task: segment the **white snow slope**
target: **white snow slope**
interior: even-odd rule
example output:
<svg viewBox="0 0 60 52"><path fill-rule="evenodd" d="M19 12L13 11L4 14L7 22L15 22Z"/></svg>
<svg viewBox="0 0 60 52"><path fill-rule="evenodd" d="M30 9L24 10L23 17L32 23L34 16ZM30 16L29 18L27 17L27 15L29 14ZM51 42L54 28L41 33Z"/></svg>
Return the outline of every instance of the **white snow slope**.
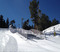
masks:
<svg viewBox="0 0 60 52"><path fill-rule="evenodd" d="M55 31L57 34L60 34L60 24L57 24L57 25L50 27L44 30L43 32L48 33L46 34L53 33L54 32L54 28L55 26Z"/></svg>
<svg viewBox="0 0 60 52"><path fill-rule="evenodd" d="M14 33L13 33L8 29L0 29L0 52L60 52L60 36L59 35L55 36L51 35L52 36L45 36L48 38L41 40L43 39L28 39L23 36L21 35L23 34L18 33L18 31L14 30L17 32ZM59 24L60 25L59 23L58 25L55 26L57 29L58 32L60 28ZM50 32L49 28L45 30L47 33L47 30ZM27 31L24 31L24 34L26 32L27 34ZM50 30L52 28L51 26ZM58 28L58 26L59 26L59 27ZM12 30L13 30L13 29L12 28Z"/></svg>

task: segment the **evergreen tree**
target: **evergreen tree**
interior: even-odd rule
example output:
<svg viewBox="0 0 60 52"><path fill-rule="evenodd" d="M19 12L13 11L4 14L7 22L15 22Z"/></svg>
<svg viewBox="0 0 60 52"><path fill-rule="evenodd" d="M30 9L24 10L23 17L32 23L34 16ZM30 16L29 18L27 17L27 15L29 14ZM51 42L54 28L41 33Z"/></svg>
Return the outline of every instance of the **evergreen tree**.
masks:
<svg viewBox="0 0 60 52"><path fill-rule="evenodd" d="M16 20L12 20L10 23L11 26L12 24L12 28L16 28L15 21Z"/></svg>
<svg viewBox="0 0 60 52"><path fill-rule="evenodd" d="M6 23L6 28L10 27L9 26L9 18L7 18Z"/></svg>
<svg viewBox="0 0 60 52"><path fill-rule="evenodd" d="M0 15L0 28L5 28L5 20L3 19L3 15Z"/></svg>
<svg viewBox="0 0 60 52"><path fill-rule="evenodd" d="M3 23L2 27L3 26L2 28L6 28L6 24L4 19Z"/></svg>
<svg viewBox="0 0 60 52"><path fill-rule="evenodd" d="M29 7L31 15L32 20L34 24L34 28L37 29L38 29L38 26L39 22L38 22L40 18L38 15L39 5L39 1L35 0L31 1L33 2L30 2L30 6Z"/></svg>
<svg viewBox="0 0 60 52"><path fill-rule="evenodd" d="M51 20L50 22L49 17L44 14L42 14L41 21L41 28L42 26L41 30L43 30L51 26Z"/></svg>
<svg viewBox="0 0 60 52"><path fill-rule="evenodd" d="M0 17L0 29L2 26L3 16L1 14Z"/></svg>
<svg viewBox="0 0 60 52"><path fill-rule="evenodd" d="M30 25L29 24L29 19L27 20L23 23L23 29L28 30L33 29L33 24L32 26Z"/></svg>
<svg viewBox="0 0 60 52"><path fill-rule="evenodd" d="M54 18L52 21L52 25L51 23L52 26L60 23L59 22L59 21Z"/></svg>
<svg viewBox="0 0 60 52"><path fill-rule="evenodd" d="M28 29L29 19L27 20L23 23L23 29L27 29L26 30Z"/></svg>

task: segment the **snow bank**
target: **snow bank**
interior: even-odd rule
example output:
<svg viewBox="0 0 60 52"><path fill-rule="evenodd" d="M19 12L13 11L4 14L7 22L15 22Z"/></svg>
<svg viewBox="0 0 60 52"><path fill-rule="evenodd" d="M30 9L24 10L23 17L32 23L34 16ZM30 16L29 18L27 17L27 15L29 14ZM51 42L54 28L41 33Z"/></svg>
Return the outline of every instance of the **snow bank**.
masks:
<svg viewBox="0 0 60 52"><path fill-rule="evenodd" d="M57 24L57 25L50 27L44 30L43 29L43 33L49 34L53 34L54 32L54 28L55 26L55 31L57 35L60 35L60 24Z"/></svg>

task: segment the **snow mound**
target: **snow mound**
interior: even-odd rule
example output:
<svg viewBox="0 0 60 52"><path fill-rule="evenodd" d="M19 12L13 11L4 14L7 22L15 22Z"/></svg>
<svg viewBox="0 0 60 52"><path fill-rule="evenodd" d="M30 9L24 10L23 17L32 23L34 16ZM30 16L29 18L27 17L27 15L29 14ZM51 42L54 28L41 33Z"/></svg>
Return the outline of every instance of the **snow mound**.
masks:
<svg viewBox="0 0 60 52"><path fill-rule="evenodd" d="M56 34L57 32L57 36L59 34L60 36L60 24L57 24L57 25L50 27L44 30L43 29L43 33L49 34L53 34L54 32L54 27L55 29Z"/></svg>

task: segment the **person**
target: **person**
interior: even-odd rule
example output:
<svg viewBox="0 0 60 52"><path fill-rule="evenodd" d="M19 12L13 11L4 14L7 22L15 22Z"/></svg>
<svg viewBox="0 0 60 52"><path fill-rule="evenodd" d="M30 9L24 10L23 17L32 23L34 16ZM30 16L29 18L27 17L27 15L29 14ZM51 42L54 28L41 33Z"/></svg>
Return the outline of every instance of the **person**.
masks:
<svg viewBox="0 0 60 52"><path fill-rule="evenodd" d="M55 27L54 28L54 36L56 36Z"/></svg>

